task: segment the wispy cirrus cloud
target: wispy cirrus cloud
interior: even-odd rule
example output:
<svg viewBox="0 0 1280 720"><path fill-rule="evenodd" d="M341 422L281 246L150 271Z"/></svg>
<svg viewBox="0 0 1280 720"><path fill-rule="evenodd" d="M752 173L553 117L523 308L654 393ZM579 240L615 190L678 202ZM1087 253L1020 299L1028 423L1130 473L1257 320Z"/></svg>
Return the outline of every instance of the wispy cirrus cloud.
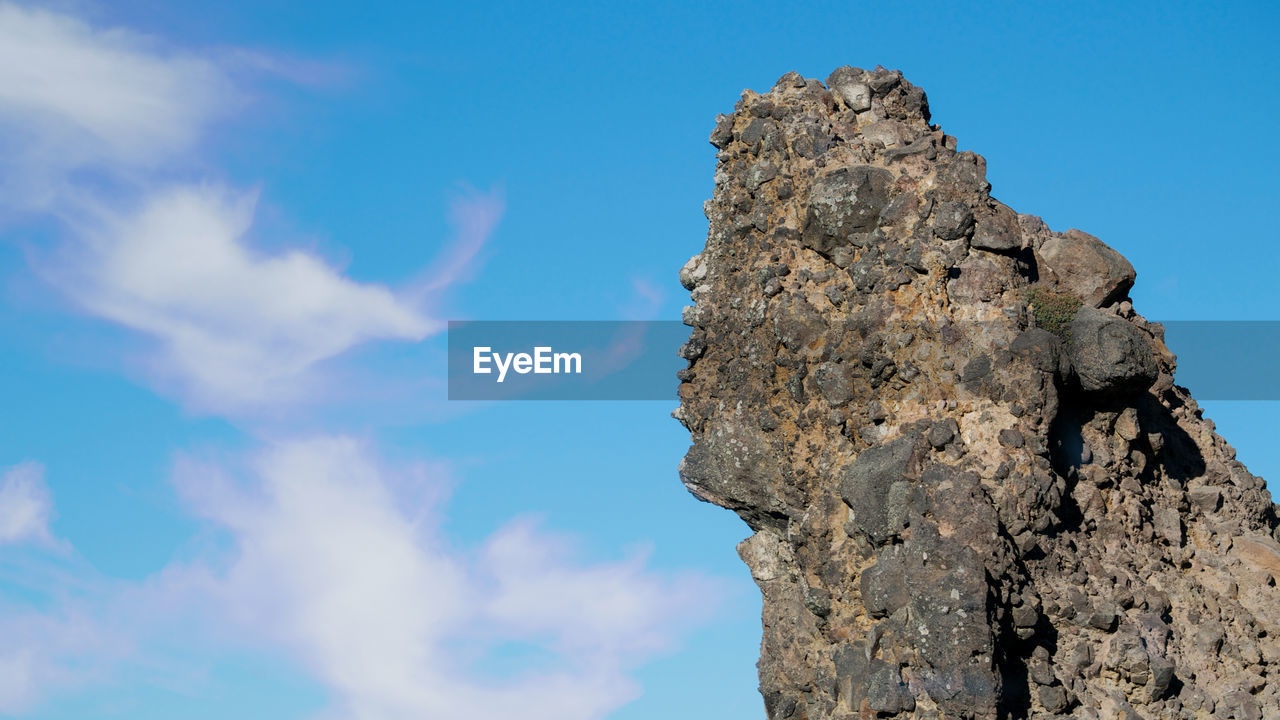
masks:
<svg viewBox="0 0 1280 720"><path fill-rule="evenodd" d="M54 541L49 526L53 511L51 494L44 480L44 466L34 462L26 462L4 470L0 475L0 545L30 542L51 545Z"/></svg>
<svg viewBox="0 0 1280 720"><path fill-rule="evenodd" d="M477 271L480 252L485 247L505 212L505 198L501 187L482 192L468 186L452 198L449 207L449 220L454 229L454 237L425 272L422 278L413 285L413 294L426 301L453 285L471 278L471 274Z"/></svg>
<svg viewBox="0 0 1280 720"><path fill-rule="evenodd" d="M116 651L110 647L104 627L93 619L80 615L73 608L62 608L49 612L41 612L0 603L0 715L19 716L37 707L52 691L73 688L89 681Z"/></svg>
<svg viewBox="0 0 1280 720"><path fill-rule="evenodd" d="M622 317L629 320L652 320L659 316L659 312L665 300L665 294L660 287L644 276L634 276L631 280L631 291L630 296L626 303L620 308Z"/></svg>
<svg viewBox="0 0 1280 720"><path fill-rule="evenodd" d="M21 587L21 596L39 596L51 591L64 598L68 595L62 566L71 549L68 543L54 535L50 525L54 515L53 497L45 478L45 467L39 462L27 461L0 471L0 715L18 715L34 707L51 690L76 684L92 673L93 662L83 662L84 658L103 658L110 653L102 642L103 628L91 618L82 615L73 603L58 603L57 609L41 609L13 599L5 590L7 586Z"/></svg>

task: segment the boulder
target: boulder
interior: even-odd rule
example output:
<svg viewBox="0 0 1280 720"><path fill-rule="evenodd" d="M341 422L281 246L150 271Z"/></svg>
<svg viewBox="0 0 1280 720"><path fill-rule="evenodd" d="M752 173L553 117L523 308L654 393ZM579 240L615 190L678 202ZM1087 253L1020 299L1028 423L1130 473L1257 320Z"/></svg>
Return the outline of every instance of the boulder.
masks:
<svg viewBox="0 0 1280 720"><path fill-rule="evenodd" d="M1060 291L1069 292L1093 307L1105 307L1126 297L1136 278L1133 266L1117 252L1092 235L1073 229L1050 238L1039 247L1037 253L1042 273L1050 275Z"/></svg>
<svg viewBox="0 0 1280 720"><path fill-rule="evenodd" d="M971 247L994 252L1006 252L1021 249L1023 242L1019 228L1017 214L1005 205L998 205L995 209L978 217L971 243Z"/></svg>
<svg viewBox="0 0 1280 720"><path fill-rule="evenodd" d="M840 68L823 85L789 72L765 95L747 91L731 115L716 119L715 190L703 210L710 223L704 249L679 274L693 301L675 416L693 437L679 475L697 497L732 509L757 532L738 547L762 596L759 686L768 720L1081 718L1256 718L1280 706L1280 509L1174 377L1175 361L1158 326L1145 320L1127 299L1134 268L1097 239L1078 231L1055 233L1035 215L1020 215L991 197L984 159L933 124L923 92L893 70Z"/></svg>
<svg viewBox="0 0 1280 720"><path fill-rule="evenodd" d="M1145 390L1153 384L1158 374L1154 353L1145 334L1126 320L1084 304L1080 307L1069 326L1068 355L1074 375L1083 391L1102 393L1127 393Z"/></svg>

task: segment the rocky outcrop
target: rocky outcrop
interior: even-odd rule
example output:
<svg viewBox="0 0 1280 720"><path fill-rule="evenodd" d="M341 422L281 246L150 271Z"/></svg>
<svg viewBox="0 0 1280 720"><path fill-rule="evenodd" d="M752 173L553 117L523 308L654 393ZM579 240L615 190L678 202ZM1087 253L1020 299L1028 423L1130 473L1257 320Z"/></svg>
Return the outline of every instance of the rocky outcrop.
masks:
<svg viewBox="0 0 1280 720"><path fill-rule="evenodd" d="M1275 508L1262 480L1248 473L1184 389L1173 384L1174 358L1162 341L1162 328L1137 314L1126 296L1136 277L1132 265L1098 239L1079 231L1053 232L1036 217L1020 214L991 197L983 160L932 124L925 94L895 71L845 68L821 82L788 73L765 95L746 91L732 114L719 117L711 137L718 159L707 246L680 271L695 303L684 312L691 331L676 416L693 435L679 475L695 496L736 511L755 532L738 547L764 598L760 685L768 718L803 720L869 718L1280 718L1280 549Z"/></svg>

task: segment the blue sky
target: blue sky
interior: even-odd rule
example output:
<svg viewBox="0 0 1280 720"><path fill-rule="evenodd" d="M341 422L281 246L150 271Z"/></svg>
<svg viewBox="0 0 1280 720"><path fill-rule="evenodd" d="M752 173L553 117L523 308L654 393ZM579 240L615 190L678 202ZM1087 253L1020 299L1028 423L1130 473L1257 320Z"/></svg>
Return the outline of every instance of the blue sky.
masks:
<svg viewBox="0 0 1280 720"><path fill-rule="evenodd" d="M688 440L665 402L449 404L445 399L443 321L451 319L675 319L686 300L674 273L702 244L715 159L705 137L744 87L763 91L788 69L821 79L840 64L896 67L928 91L935 122L986 157L995 196L1061 230L1077 226L1116 247L1139 269L1134 305L1152 319L1278 319L1280 251L1274 217L1280 147L1268 139L1280 102L1279 12L1272 3L1071 3L751 4L413 4L358 8L348 3L82 1L0 6L0 686L0 715L36 718L391 718L451 715L540 718L763 717L755 686L759 599L733 548L748 529L729 513L694 501L674 475ZM1203 403L1255 474L1280 477L1276 402Z"/></svg>

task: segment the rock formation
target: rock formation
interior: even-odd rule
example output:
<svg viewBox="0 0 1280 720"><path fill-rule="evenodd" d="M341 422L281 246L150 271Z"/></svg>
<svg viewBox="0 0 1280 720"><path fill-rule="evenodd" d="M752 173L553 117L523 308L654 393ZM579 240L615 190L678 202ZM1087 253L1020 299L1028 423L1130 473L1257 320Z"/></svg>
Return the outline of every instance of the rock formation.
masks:
<svg viewBox="0 0 1280 720"><path fill-rule="evenodd" d="M1137 314L1127 296L1136 276L1128 261L1096 238L1077 230L1053 232L1037 217L1018 213L991 197L983 160L932 124L925 94L895 71L843 68L822 83L790 72L763 96L747 90L731 115L719 117L710 138L719 158L706 247L680 271L694 302L683 318L692 328L676 414L694 441L680 468L681 479L697 497L735 511L755 532L738 547L764 597L760 686L768 718L806 720L869 718L1280 718L1280 554L1276 510L1262 480L1249 473L1185 389L1173 384L1174 357L1163 343L1162 328Z"/></svg>

